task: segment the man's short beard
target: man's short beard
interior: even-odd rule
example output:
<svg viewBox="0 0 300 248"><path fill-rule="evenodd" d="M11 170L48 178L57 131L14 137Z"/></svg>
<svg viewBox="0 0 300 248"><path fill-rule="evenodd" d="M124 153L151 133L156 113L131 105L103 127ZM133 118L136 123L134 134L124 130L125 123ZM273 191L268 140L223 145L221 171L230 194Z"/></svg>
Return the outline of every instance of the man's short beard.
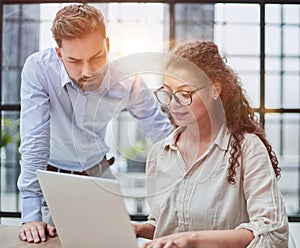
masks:
<svg viewBox="0 0 300 248"><path fill-rule="evenodd" d="M92 78L93 82L91 83L87 83L83 80L88 79L87 77L81 77L81 78L77 80L76 84L84 91L92 91L97 90L100 86L105 76L107 70L107 66L103 67L92 76L93 80Z"/></svg>

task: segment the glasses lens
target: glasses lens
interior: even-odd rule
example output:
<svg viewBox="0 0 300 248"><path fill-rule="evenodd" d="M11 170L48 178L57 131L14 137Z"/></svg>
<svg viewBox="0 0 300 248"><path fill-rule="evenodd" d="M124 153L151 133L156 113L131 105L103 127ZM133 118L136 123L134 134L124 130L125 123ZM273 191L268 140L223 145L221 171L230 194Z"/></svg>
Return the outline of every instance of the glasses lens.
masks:
<svg viewBox="0 0 300 248"><path fill-rule="evenodd" d="M163 90L160 90L156 91L156 96L158 100L161 104L166 106L170 104L171 96L169 92Z"/></svg>
<svg viewBox="0 0 300 248"><path fill-rule="evenodd" d="M175 94L176 99L180 105L185 106L187 106L191 104L191 96L190 92L186 91L177 91Z"/></svg>

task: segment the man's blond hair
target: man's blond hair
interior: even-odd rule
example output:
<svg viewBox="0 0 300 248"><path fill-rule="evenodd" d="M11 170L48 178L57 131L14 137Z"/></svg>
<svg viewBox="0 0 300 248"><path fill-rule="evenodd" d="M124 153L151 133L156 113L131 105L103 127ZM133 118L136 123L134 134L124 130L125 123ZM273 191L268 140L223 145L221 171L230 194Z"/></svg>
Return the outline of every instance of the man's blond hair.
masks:
<svg viewBox="0 0 300 248"><path fill-rule="evenodd" d="M88 4L73 4L65 7L58 11L53 22L51 30L54 38L58 46L61 47L62 43L62 39L68 39L81 38L93 31L99 31L104 38L106 38L106 29L103 15L101 13L98 9Z"/></svg>

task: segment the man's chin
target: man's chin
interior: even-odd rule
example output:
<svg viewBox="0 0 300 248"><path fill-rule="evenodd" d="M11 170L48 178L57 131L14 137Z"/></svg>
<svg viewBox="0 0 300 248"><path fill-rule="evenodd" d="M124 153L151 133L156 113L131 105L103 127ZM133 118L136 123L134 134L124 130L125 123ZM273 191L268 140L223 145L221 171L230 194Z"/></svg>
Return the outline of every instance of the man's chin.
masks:
<svg viewBox="0 0 300 248"><path fill-rule="evenodd" d="M82 85L81 89L84 91L93 91L97 90L100 86L101 82L95 83L97 82L83 82Z"/></svg>

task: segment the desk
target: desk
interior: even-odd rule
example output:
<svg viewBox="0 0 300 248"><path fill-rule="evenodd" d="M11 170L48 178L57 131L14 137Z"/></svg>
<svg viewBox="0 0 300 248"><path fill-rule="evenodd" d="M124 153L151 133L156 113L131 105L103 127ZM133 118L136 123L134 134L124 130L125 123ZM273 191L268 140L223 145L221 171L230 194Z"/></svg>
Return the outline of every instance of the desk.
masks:
<svg viewBox="0 0 300 248"><path fill-rule="evenodd" d="M59 240L57 236L53 238L49 237L47 237L47 242L42 242L38 244L28 243L20 240L18 236L18 231L20 227L16 226L4 225L0 225L0 247L11 248L41 248L39 247L48 248L61 248L61 245Z"/></svg>

